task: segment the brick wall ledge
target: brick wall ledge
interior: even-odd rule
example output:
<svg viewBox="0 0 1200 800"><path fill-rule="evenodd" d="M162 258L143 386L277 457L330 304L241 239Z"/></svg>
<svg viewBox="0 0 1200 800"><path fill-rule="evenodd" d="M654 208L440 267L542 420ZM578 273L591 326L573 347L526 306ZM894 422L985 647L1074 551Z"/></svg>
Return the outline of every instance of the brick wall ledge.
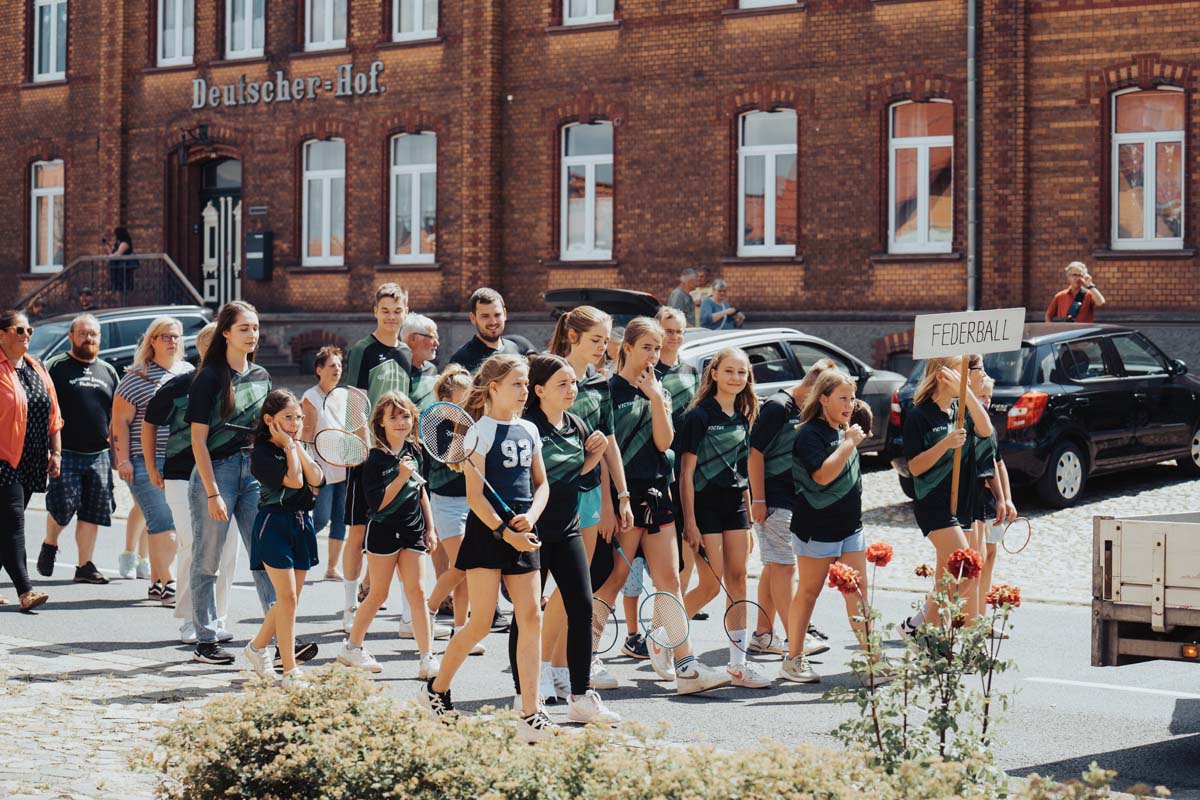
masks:
<svg viewBox="0 0 1200 800"><path fill-rule="evenodd" d="M48 87L59 87L68 85L68 80L65 78L52 80L42 81L26 81L19 84L18 87L23 90L30 89L34 89Z"/></svg>
<svg viewBox="0 0 1200 800"><path fill-rule="evenodd" d="M539 264L548 268L561 269L567 268L590 269L610 269L618 267L620 262L617 260L573 260L551 259L539 259Z"/></svg>
<svg viewBox="0 0 1200 800"><path fill-rule="evenodd" d="M241 58L227 59L220 59L209 62L208 66L215 69L230 67L266 64L270 62L266 55Z"/></svg>
<svg viewBox="0 0 1200 800"><path fill-rule="evenodd" d="M287 57L289 61L317 58L332 56L345 56L354 52L348 47L309 51L301 50L288 52Z"/></svg>
<svg viewBox="0 0 1200 800"><path fill-rule="evenodd" d="M721 266L737 267L741 266L788 265L801 265L805 263L805 256L797 254L792 256L725 256L720 259Z"/></svg>
<svg viewBox="0 0 1200 800"><path fill-rule="evenodd" d="M548 34L560 34L580 32L608 30L614 30L619 29L622 25L623 20L619 19L608 21L583 24L569 25L562 24L547 26L545 30Z"/></svg>
<svg viewBox="0 0 1200 800"><path fill-rule="evenodd" d="M1093 250L1092 256L1098 260L1111 261L1119 260L1132 261L1188 260L1196 257L1197 253L1196 248L1182 248L1184 249L1161 250L1122 250L1100 249Z"/></svg>
<svg viewBox="0 0 1200 800"><path fill-rule="evenodd" d="M961 261L964 257L962 252L955 251L947 253L875 253L869 256L869 260L873 263L920 263L943 262L954 262Z"/></svg>
<svg viewBox="0 0 1200 800"><path fill-rule="evenodd" d="M319 274L348 273L351 271L351 267L347 265L336 266L338 265L310 266L296 264L283 265L283 270L289 274Z"/></svg>
<svg viewBox="0 0 1200 800"><path fill-rule="evenodd" d="M776 6L741 8L724 8L721 13L723 17L730 18L755 17L789 13L802 12L807 9L807 4L803 2L789 4L783 4Z"/></svg>
<svg viewBox="0 0 1200 800"><path fill-rule="evenodd" d="M382 263L374 265L375 272L399 272L403 273L418 272L440 271L442 268L442 263L436 262L424 262L402 263L395 264L389 263Z"/></svg>
<svg viewBox="0 0 1200 800"><path fill-rule="evenodd" d="M377 43L376 48L380 50L403 49L417 48L425 46L440 45L446 43L446 37L441 35L418 39L410 39L395 41L389 38L381 40Z"/></svg>
<svg viewBox="0 0 1200 800"><path fill-rule="evenodd" d="M152 75L176 73L197 70L199 65L193 62L192 64L185 64L164 66L152 65L147 66L142 69L143 74Z"/></svg>

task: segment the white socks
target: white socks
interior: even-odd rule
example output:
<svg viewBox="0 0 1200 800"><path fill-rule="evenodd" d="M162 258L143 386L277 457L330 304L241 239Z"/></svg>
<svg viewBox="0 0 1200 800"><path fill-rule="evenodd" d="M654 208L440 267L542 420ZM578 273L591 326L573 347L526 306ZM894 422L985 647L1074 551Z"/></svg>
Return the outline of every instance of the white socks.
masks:
<svg viewBox="0 0 1200 800"><path fill-rule="evenodd" d="M730 656L729 663L732 666L744 664L746 660L746 640L748 632L745 630L729 631L730 642L729 651Z"/></svg>
<svg viewBox="0 0 1200 800"><path fill-rule="evenodd" d="M344 601L344 608L347 612L353 610L357 604L358 580L346 578L343 579Z"/></svg>

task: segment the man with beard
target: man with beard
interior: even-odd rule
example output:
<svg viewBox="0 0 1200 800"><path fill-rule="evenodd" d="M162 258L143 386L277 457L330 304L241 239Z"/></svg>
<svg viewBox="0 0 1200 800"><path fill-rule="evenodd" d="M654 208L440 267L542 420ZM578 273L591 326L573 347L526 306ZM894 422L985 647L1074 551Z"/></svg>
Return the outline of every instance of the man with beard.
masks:
<svg viewBox="0 0 1200 800"><path fill-rule="evenodd" d="M55 386L65 423L62 433L63 458L60 476L49 480L46 499L48 513L46 536L37 561L38 574L49 577L53 572L59 537L72 518L77 516L75 534L78 556L74 579L78 583L105 584L109 582L92 562L99 526L109 526L115 509L109 435L113 397L118 380L117 372L110 364L98 358L101 343L99 322L93 315L84 313L74 318L68 333L71 349L48 360L45 366Z"/></svg>
<svg viewBox="0 0 1200 800"><path fill-rule="evenodd" d="M506 309L502 296L493 289L484 287L476 290L470 298L470 320L478 332L454 354L449 361L461 365L474 375L486 359L497 354L521 355L522 351L518 344L502 337L506 321Z"/></svg>

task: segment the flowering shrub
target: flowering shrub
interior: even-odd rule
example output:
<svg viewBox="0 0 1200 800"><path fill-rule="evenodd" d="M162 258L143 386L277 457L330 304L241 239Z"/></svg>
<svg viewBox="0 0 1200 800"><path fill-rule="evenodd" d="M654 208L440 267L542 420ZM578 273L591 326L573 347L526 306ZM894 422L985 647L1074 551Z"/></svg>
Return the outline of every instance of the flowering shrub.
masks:
<svg viewBox="0 0 1200 800"><path fill-rule="evenodd" d="M315 672L311 689L286 691L257 682L244 691L218 697L200 709L183 713L161 737L156 752L145 755L144 764L162 773L158 800L551 800L585 798L600 800L727 800L779 800L783 798L818 797L830 800L932 800L995 797L992 789L969 778L980 768L970 757L959 763L936 759L900 763L887 772L854 750L832 751L806 745L791 747L775 742L731 752L704 746L665 746L659 734L628 726L617 732L589 728L557 737L554 741L530 747L517 740L512 712L497 713L494 718L467 717L449 725L426 717L410 703L383 697L367 678L337 667ZM1077 783L1061 784L1036 777L1015 780L1005 794L1014 800L1101 800L1115 774L1092 767Z"/></svg>

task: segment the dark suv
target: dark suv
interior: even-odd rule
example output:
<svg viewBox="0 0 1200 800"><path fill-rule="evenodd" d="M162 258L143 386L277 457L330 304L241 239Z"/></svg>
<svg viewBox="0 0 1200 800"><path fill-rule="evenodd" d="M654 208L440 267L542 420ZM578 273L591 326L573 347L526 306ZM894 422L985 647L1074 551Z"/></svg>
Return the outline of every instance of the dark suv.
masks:
<svg viewBox="0 0 1200 800"><path fill-rule="evenodd" d="M195 345L195 337L211 318L211 310L198 306L144 306L140 307L101 309L90 311L99 321L101 330L100 357L116 368L119 374L131 363L139 340L154 319L161 316L175 317L182 323L183 341L186 359L194 362L198 354ZM52 356L71 349L67 335L71 322L80 312L55 316L33 322L34 332L29 348L29 353L43 362Z"/></svg>
<svg viewBox="0 0 1200 800"><path fill-rule="evenodd" d="M1136 330L1116 325L1039 323L1025 325L1021 350L984 356L985 370L996 382L990 411L1002 454L1014 484L1035 484L1043 500L1054 507L1067 507L1079 501L1089 475L1116 471L1174 459L1188 473L1200 476L1200 379L1189 374L1183 361L1169 359L1157 346ZM905 493L912 497L912 483L903 454L901 418L910 406L923 366L918 362L911 377L893 399L890 452Z"/></svg>

